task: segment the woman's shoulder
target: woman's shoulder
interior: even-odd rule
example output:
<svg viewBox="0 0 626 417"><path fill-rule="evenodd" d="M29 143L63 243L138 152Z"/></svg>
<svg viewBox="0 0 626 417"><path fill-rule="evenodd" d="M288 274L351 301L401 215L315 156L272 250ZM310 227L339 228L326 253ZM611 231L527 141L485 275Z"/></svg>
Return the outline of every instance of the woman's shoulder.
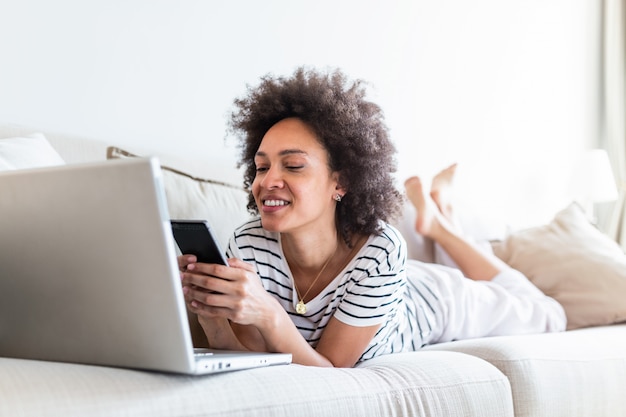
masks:
<svg viewBox="0 0 626 417"><path fill-rule="evenodd" d="M363 252L364 257L372 259L377 259L379 263L389 259L405 261L407 252L405 240L396 228L386 223L382 223L380 232L370 236L365 245Z"/></svg>
<svg viewBox="0 0 626 417"><path fill-rule="evenodd" d="M397 248L406 248L406 242L404 238L398 230L393 226L387 223L383 222L381 224L381 228L379 233L371 236L368 243L390 249Z"/></svg>

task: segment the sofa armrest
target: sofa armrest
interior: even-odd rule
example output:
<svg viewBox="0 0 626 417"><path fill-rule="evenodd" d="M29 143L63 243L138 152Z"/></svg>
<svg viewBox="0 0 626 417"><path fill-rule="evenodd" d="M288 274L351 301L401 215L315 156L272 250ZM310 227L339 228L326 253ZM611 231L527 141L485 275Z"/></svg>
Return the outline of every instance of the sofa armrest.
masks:
<svg viewBox="0 0 626 417"><path fill-rule="evenodd" d="M624 414L626 407L626 397L623 390L626 385L626 324L580 329L566 332L530 335L494 337L460 341L428 346L427 351L452 351L473 355L491 363L509 378L512 390L516 417L574 417L578 416L611 417Z"/></svg>

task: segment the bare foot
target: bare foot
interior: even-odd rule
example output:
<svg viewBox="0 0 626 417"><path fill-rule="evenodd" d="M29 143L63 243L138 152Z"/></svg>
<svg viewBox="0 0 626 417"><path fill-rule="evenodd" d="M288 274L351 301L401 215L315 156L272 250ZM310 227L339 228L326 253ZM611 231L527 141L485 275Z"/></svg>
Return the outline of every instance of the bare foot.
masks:
<svg viewBox="0 0 626 417"><path fill-rule="evenodd" d="M430 195L442 214L450 221L453 221L453 183L457 164L455 163L444 169L435 176L432 181Z"/></svg>
<svg viewBox="0 0 626 417"><path fill-rule="evenodd" d="M417 214L415 228L417 232L427 237L432 237L437 233L441 226L440 219L440 214L432 199L427 196L424 192L420 177L415 176L407 179L404 184L407 197L416 208Z"/></svg>

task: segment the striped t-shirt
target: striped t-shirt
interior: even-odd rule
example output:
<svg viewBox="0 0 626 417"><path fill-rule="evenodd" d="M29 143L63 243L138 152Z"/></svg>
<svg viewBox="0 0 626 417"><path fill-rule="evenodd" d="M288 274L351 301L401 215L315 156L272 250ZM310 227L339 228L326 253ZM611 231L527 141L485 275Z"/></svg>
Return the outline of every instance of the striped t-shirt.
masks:
<svg viewBox="0 0 626 417"><path fill-rule="evenodd" d="M387 223L380 234L370 236L366 243L349 263L325 289L307 304L307 311L303 316L295 312L298 298L291 272L282 250L279 233L266 231L262 228L260 218L245 224L236 230L228 248L228 256L238 258L254 265L265 289L276 298L288 314L299 331L311 346L315 347L332 316L346 324L359 327L363 326L382 325L361 356L360 361L390 353L417 349L425 345L434 325L437 308L437 301L420 278L407 283L406 268L406 243L398 231Z"/></svg>

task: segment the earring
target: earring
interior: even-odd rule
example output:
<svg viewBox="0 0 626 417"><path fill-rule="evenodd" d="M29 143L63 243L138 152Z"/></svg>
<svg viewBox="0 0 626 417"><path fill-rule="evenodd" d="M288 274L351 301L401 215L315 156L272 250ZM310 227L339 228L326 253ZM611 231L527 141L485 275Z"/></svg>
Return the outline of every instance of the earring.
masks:
<svg viewBox="0 0 626 417"><path fill-rule="evenodd" d="M340 202L342 200L342 196L338 193L336 195L335 193L334 199L336 202Z"/></svg>

